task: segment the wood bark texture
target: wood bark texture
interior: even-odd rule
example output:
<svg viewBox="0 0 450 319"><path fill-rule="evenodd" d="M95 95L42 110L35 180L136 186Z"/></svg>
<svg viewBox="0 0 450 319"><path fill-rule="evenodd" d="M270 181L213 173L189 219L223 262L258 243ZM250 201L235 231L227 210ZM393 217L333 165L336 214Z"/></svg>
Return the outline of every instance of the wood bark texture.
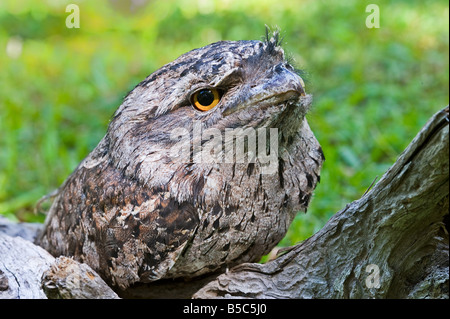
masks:
<svg viewBox="0 0 450 319"><path fill-rule="evenodd" d="M52 299L119 299L116 293L105 283L101 277L86 264L78 262L68 257L61 256L57 258L48 270L42 275L42 287L47 296Z"/></svg>
<svg viewBox="0 0 450 319"><path fill-rule="evenodd" d="M291 248L288 252L265 264L249 263L239 265L222 274L191 281L163 281L150 284L130 287L121 297L164 297L225 298L449 298L449 242L448 238L449 180L449 110L447 106L432 117L394 164L375 185L371 190L333 216L319 232L303 242ZM119 298L91 268L66 257L55 258L31 242L35 237L40 227L35 225L11 223L0 217L0 298Z"/></svg>
<svg viewBox="0 0 450 319"><path fill-rule="evenodd" d="M43 272L47 270L54 261L54 257L42 248L33 244L32 242L20 237L12 237L0 232L0 299L36 299L47 298L41 287L41 279Z"/></svg>
<svg viewBox="0 0 450 319"><path fill-rule="evenodd" d="M19 224L13 224L1 217L0 225L0 299L43 299L47 298L54 299L118 299L117 295L88 265L79 263L68 257L55 258L42 248L30 242L35 236L38 228L25 223ZM28 236L28 240L18 236L13 237L5 233Z"/></svg>

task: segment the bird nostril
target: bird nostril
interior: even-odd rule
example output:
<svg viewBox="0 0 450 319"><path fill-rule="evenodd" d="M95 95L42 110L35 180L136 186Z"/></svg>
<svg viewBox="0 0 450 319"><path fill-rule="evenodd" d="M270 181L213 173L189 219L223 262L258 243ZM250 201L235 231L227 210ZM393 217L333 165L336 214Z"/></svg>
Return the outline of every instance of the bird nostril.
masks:
<svg viewBox="0 0 450 319"><path fill-rule="evenodd" d="M278 74L282 73L284 68L284 63L279 63L281 64L276 65L274 69L274 71Z"/></svg>

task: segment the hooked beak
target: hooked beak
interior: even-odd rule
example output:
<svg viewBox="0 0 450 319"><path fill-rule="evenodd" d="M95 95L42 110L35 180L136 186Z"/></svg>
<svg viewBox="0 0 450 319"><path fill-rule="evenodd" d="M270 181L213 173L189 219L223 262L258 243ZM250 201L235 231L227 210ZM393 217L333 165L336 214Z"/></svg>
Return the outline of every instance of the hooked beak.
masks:
<svg viewBox="0 0 450 319"><path fill-rule="evenodd" d="M299 102L302 97L306 96L304 81L300 76L286 67L285 63L280 63L273 68L267 77L264 77L260 79L255 79L255 84L248 85L242 89L242 94L240 94L240 98L229 105L223 112L225 116L246 108L254 106L261 108L266 108L272 106L283 104L288 102L295 103Z"/></svg>

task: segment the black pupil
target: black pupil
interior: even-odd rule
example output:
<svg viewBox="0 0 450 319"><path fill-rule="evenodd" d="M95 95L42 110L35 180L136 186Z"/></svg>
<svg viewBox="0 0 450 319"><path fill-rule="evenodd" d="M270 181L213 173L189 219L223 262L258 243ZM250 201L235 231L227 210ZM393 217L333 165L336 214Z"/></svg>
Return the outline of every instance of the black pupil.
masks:
<svg viewBox="0 0 450 319"><path fill-rule="evenodd" d="M208 106L212 104L214 100L214 95L212 91L207 89L199 91L199 92L197 96L197 101L203 106Z"/></svg>

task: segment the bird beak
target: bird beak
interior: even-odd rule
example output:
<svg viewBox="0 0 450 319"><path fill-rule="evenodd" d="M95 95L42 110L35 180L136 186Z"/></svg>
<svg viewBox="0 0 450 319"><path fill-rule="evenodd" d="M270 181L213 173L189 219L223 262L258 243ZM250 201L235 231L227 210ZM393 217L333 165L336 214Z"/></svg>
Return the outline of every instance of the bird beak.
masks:
<svg viewBox="0 0 450 319"><path fill-rule="evenodd" d="M225 116L248 107L253 107L266 108L272 106L279 105L288 102L298 102L302 97L306 96L304 80L299 75L285 67L284 63L281 63L273 68L272 72L268 73L267 77L263 77L259 79L254 79L255 84L251 84L247 85L242 89L242 93L239 100L234 101L222 112Z"/></svg>

